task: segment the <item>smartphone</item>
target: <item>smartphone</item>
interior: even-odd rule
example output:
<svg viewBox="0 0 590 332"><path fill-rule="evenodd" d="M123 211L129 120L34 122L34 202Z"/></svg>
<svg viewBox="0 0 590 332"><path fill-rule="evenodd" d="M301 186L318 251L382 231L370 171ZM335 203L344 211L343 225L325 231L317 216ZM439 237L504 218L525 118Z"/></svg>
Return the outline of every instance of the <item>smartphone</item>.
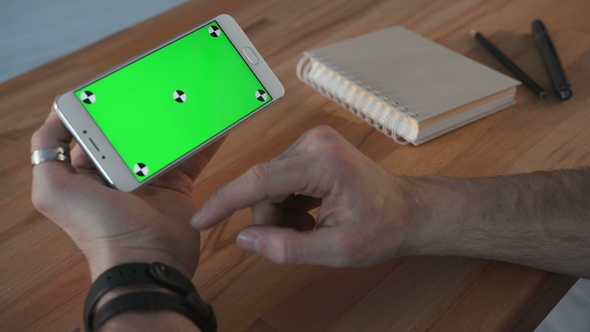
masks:
<svg viewBox="0 0 590 332"><path fill-rule="evenodd" d="M53 106L61 119L110 185L122 191L133 192L169 170L279 100L284 94L284 88L235 20L231 16L223 14L171 40L100 75L96 78L57 97Z"/></svg>

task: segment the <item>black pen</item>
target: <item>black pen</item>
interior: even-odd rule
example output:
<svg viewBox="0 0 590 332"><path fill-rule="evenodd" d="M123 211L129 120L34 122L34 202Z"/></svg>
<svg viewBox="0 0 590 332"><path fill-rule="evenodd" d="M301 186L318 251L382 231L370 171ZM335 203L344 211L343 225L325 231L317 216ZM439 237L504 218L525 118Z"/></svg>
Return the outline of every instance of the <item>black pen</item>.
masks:
<svg viewBox="0 0 590 332"><path fill-rule="evenodd" d="M534 81L523 71L513 62L480 33L473 29L472 28L471 34L505 66L513 73L528 87L537 95L542 99L546 96L546 93L542 87L541 87Z"/></svg>
<svg viewBox="0 0 590 332"><path fill-rule="evenodd" d="M550 37L543 23L539 20L532 21L532 30L537 47L545 64L548 73L558 98L562 100L568 100L572 95L571 86L568 81L558 55Z"/></svg>

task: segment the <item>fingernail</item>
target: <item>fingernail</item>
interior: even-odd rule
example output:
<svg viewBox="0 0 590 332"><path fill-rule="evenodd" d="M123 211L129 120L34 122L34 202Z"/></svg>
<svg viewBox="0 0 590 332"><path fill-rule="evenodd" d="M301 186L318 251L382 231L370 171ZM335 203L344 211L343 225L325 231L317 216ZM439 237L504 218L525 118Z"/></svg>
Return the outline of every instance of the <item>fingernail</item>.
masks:
<svg viewBox="0 0 590 332"><path fill-rule="evenodd" d="M195 215L194 214L190 221L190 225L194 228L197 228L198 230L201 220L200 221L201 217L202 214L200 209Z"/></svg>
<svg viewBox="0 0 590 332"><path fill-rule="evenodd" d="M259 236L251 231L246 230L239 233L237 237L236 241L239 247L244 250L259 254Z"/></svg>

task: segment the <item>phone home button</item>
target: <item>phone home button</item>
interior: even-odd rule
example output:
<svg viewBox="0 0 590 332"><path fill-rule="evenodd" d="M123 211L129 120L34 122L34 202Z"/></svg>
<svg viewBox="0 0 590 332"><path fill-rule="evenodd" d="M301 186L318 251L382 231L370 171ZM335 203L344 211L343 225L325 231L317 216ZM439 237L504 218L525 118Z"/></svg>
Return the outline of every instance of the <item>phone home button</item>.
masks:
<svg viewBox="0 0 590 332"><path fill-rule="evenodd" d="M254 52L250 47L244 47L243 50L242 50L244 54L251 64L255 65L259 63L259 59Z"/></svg>

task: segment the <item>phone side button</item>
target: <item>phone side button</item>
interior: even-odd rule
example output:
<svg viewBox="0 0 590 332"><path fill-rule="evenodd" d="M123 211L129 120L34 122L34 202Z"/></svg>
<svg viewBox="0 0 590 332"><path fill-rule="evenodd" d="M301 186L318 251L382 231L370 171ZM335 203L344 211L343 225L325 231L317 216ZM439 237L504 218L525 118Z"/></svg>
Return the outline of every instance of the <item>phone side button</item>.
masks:
<svg viewBox="0 0 590 332"><path fill-rule="evenodd" d="M242 50L244 54L251 64L255 65L259 63L259 59L254 52L250 47L244 47L243 50Z"/></svg>

